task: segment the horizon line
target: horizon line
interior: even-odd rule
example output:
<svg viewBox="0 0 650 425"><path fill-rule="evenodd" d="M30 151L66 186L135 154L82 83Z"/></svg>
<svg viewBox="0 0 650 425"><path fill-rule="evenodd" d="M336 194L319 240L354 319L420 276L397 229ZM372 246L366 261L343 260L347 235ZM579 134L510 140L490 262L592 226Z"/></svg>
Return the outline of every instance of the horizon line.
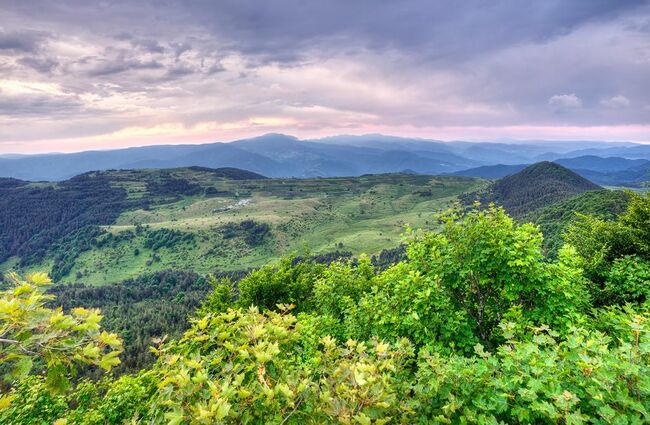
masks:
<svg viewBox="0 0 650 425"><path fill-rule="evenodd" d="M54 155L64 155L94 152L105 152L145 148L191 146L204 146L221 143L227 144L272 136L280 136L294 139L299 142L314 143L327 139L342 137L360 138L367 137L379 137L392 138L429 143L442 143L446 144L459 143L486 143L509 144L531 144L538 143L551 144L572 143L617 144L647 145L650 141L615 140L601 139L597 140L581 139L527 139L509 138L481 139L469 139L465 140L459 139L448 140L431 138L403 136L394 134L374 133L353 134L343 133L333 134L315 138L300 138L287 133L275 132L267 132L255 136L225 140L215 140L199 142L192 141L185 143L181 142L142 144L120 147L94 148L65 151L48 151L24 153L18 152L12 152L0 153L0 159L13 159L10 157L20 157Z"/></svg>

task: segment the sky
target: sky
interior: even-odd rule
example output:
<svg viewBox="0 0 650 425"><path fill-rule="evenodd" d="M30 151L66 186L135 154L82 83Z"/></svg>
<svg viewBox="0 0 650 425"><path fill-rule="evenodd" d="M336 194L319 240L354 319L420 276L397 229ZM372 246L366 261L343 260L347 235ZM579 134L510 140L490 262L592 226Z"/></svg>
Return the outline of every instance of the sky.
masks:
<svg viewBox="0 0 650 425"><path fill-rule="evenodd" d="M0 153L63 152L156 144L228 141L276 131L308 139L338 134L379 133L444 140L490 140L513 139L650 141L650 1L631 0L411 0L407 1L359 0L159 0L120 1L66 0L0 0Z"/></svg>

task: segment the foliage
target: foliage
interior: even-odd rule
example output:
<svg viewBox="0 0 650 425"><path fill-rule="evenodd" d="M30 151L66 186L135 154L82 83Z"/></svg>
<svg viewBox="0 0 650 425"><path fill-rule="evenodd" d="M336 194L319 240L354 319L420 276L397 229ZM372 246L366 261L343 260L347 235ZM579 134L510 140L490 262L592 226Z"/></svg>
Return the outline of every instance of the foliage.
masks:
<svg viewBox="0 0 650 425"><path fill-rule="evenodd" d="M564 233L571 223L578 219L578 214L586 215L588 214L602 219L611 220L615 219L625 211L630 198L629 192L617 190L601 190L597 191L589 191L573 197L530 212L518 220L523 223L532 222L539 226L545 240L543 244L546 254L552 258L556 257L558 252L564 243Z"/></svg>
<svg viewBox="0 0 650 425"><path fill-rule="evenodd" d="M492 348L501 341L497 325L506 317L515 318L526 323L549 324L564 330L585 312L589 303L581 273L572 260L572 251L568 247L556 262L547 262L541 254L541 235L534 225L517 225L499 208L491 207L486 210L477 210L461 215L454 211L441 216L442 228L440 233L426 233L414 239L407 247L408 260L377 275L363 271L364 264L360 263L354 270L334 264L316 286L315 299L321 313L333 316L343 323L341 338L368 338L373 335L382 338L407 337L418 346L434 343L450 348L456 347L468 353L478 341Z"/></svg>
<svg viewBox="0 0 650 425"><path fill-rule="evenodd" d="M75 365L82 364L95 365L109 371L121 362L118 357L122 350L122 343L116 334L101 331L99 323L102 317L97 309L74 308L70 314L64 314L60 308L54 309L46 308L45 303L52 298L44 293L44 287L51 283L48 277L42 274L34 274L22 279L16 275L10 276L14 283L10 288L0 293L0 358L3 367L9 371L5 379L9 383L26 377L37 363L42 364L47 370L46 384L49 389L59 391L66 389L68 381L66 376L75 370Z"/></svg>
<svg viewBox="0 0 650 425"><path fill-rule="evenodd" d="M304 261L294 265L293 256L283 258L277 266L266 266L252 272L238 283L238 297L236 305L246 307L253 305L265 309L274 309L277 304L292 304L297 305L299 309L308 310L310 302L311 293L316 279L320 274L324 266L315 262Z"/></svg>
<svg viewBox="0 0 650 425"><path fill-rule="evenodd" d="M347 313L357 305L364 294L369 291L375 279L374 268L370 260L363 255L358 262L334 262L319 277L313 291L316 306L319 313L333 317L339 320L344 320Z"/></svg>
<svg viewBox="0 0 650 425"><path fill-rule="evenodd" d="M610 304L618 299L623 302L628 300L619 298L612 299L607 296L607 292L603 291L606 281L612 273L610 270L617 259L628 256L635 257L646 261L650 260L650 194L642 195L629 192L630 200L627 210L617 221L601 219L592 215L579 215L579 219L571 224L567 230L566 241L576 247L580 261L580 265L594 284L591 290L595 296L597 304ZM623 263L618 263L614 275L621 275ZM615 280L620 278L612 276Z"/></svg>
<svg viewBox="0 0 650 425"><path fill-rule="evenodd" d="M11 405L0 410L0 423L15 425L48 425L52 424L89 425L103 424L110 425L123 425L128 418L140 421L146 420L149 408L149 402L155 391L154 373L150 372L143 372L133 376L129 375L114 379L108 378L97 381L83 381L78 384L74 391L61 394L53 394L47 388L43 379L37 376L30 377L19 383L9 395L14 399Z"/></svg>
<svg viewBox="0 0 650 425"><path fill-rule="evenodd" d="M327 336L315 338L310 321L290 314L285 307L264 313L253 307L248 310L238 309L217 314L209 313L196 321L182 339L156 350L160 357L152 372L126 377L109 384L106 393L102 382L95 391L81 384L74 399L86 398L84 403L72 402L72 397L55 399L41 390L38 398L25 396L39 391L38 386L21 386L15 395L26 400L26 404L46 403L54 416L61 414L72 423L89 423L72 418L95 418L100 423L116 423L117 417L127 421L136 418L136 423L204 424L219 423L480 423L646 423L650 418L650 345L647 315L617 313L617 319L625 325L625 336L614 342L602 332L573 327L563 336L545 327L533 328L529 338L522 340L510 332L514 324L502 323L506 342L492 354L477 344L472 355L442 354L426 346L417 352L407 340L362 342L351 339L342 344ZM23 408L15 418L37 417L40 411ZM38 423L24 420L13 423Z"/></svg>
<svg viewBox="0 0 650 425"><path fill-rule="evenodd" d="M628 256L616 259L613 263L606 280L603 291L603 298L619 304L630 303L636 303L641 304L650 299L650 262L639 257L633 257Z"/></svg>
<svg viewBox="0 0 650 425"><path fill-rule="evenodd" d="M457 356L447 357L425 351L420 354L415 389L415 399L422 418L434 418L441 423L564 423L569 424L592 423L647 423L650 419L650 343L648 339L647 316L627 317L628 333L633 334L633 343L623 343L610 348L610 339L601 333L573 327L565 338L559 339L557 334L544 328L538 328L530 341L509 340L493 354L487 353L479 346L475 347L477 355L470 358Z"/></svg>
<svg viewBox="0 0 650 425"><path fill-rule="evenodd" d="M359 424L418 423L484 424L516 423L569 424L592 423L642 424L650 422L650 304L647 299L649 264L647 257L645 198L639 196L617 222L583 215L571 228L574 245L563 246L554 261L544 256L540 230L532 224L516 224L502 209L492 206L463 213L453 210L439 216L439 233L412 233L406 247L406 259L382 271L366 257L339 260L326 265L289 256L275 266L262 267L236 283L226 278L211 277L204 285L214 288L180 340L159 340L151 350L158 358L151 369L134 375L78 383L74 391L58 395L46 391L47 379L37 376L21 379L4 399L21 402L0 405L0 420L16 423L117 423L154 424L273 423L278 424L329 423ZM604 278L589 285L597 302L610 297L609 303L628 303L624 307L592 305L583 271ZM603 232L595 236L587 231L594 226ZM601 252L589 262L584 254Z"/></svg>
<svg viewBox="0 0 650 425"><path fill-rule="evenodd" d="M418 271L436 276L439 280L439 286L453 304L454 309L465 313L471 321L472 328L483 344L490 346L495 342L494 331L505 313L517 307L523 310L526 317L537 322L565 326L557 320L569 320L585 308L580 305L586 299L580 274L572 272L568 253L555 263L545 262L541 252L542 235L537 228L529 224L518 226L500 209L491 207L483 211L472 211L461 217L454 213L441 216L443 227L440 234L427 234L420 243L413 244L410 248L410 256Z"/></svg>
<svg viewBox="0 0 650 425"><path fill-rule="evenodd" d="M193 424L222 422L233 423L322 423L336 420L346 423L366 423L399 415L399 374L405 360L413 354L407 341L393 346L375 341L367 344L350 341L341 347L331 338L323 338L320 342L321 349L316 357L305 359L300 354L303 329L294 316L283 310L261 314L253 307L249 310L231 310L217 315L209 314L195 322L193 328L175 345L170 345L160 352L161 359L157 366L161 374L157 400L153 404L156 419L172 424L189 423ZM225 361L228 367L220 366Z"/></svg>
<svg viewBox="0 0 650 425"><path fill-rule="evenodd" d="M632 237L633 243L639 254L645 258L650 258L650 192L646 192L645 195L634 194L631 198L630 204L626 212L621 217L621 223L629 229Z"/></svg>

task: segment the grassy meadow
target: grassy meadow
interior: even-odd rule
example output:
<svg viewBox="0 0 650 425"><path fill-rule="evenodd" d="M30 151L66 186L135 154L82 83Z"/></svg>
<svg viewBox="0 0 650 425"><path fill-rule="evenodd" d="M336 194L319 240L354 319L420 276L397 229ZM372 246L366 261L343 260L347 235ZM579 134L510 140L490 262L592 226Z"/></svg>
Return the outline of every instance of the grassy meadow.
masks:
<svg viewBox="0 0 650 425"><path fill-rule="evenodd" d="M184 196L155 195L157 200L145 208L135 208L124 211L112 225L102 227L108 233L101 237L105 241L78 255L70 272L59 280L64 283L78 281L96 285L117 282L140 275L144 272L171 269L193 270L200 273L239 270L257 267L290 252L307 252L314 254L336 251L373 254L400 244L406 226L427 229L434 228L434 214L450 207L461 193L474 190L484 185L484 181L462 177L438 177L403 174L370 175L354 178L239 180L217 178L199 170L178 169L173 178L185 180L209 189L203 193ZM110 176L113 185L126 189L129 199L152 198L147 182L156 177L157 171L147 172L119 171ZM243 222L252 222L257 226L267 224L268 230L261 240L250 243L238 226ZM177 239L158 247L148 246L147 240L163 229L174 231ZM42 270L51 267L52 259L47 257L42 263L33 265L29 269ZM4 267L16 264L11 259Z"/></svg>

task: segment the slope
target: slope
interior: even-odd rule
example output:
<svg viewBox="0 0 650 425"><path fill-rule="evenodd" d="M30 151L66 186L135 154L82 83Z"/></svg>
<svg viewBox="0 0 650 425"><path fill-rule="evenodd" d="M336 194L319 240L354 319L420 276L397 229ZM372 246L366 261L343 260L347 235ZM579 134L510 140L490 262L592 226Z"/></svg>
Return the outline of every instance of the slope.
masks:
<svg viewBox="0 0 650 425"><path fill-rule="evenodd" d="M601 189L601 187L580 176L574 172L558 164L550 162L541 162L529 166L515 174L507 176L493 183L484 191L463 197L466 204L478 199L483 204L493 202L503 206L513 216L520 217L529 212L587 191Z"/></svg>
<svg viewBox="0 0 650 425"><path fill-rule="evenodd" d="M192 167L167 170L133 170L94 172L56 184L32 183L11 190L14 209L0 210L0 230L10 229L19 211L34 209L45 215L21 222L20 243L39 241L35 246L16 250L21 244L8 243L0 269L45 270L58 282L113 283L138 276L143 273L174 269L204 273L233 271L256 267L292 251L301 251L308 247L315 255L339 251L374 254L399 245L407 223L416 228L432 228L435 224L434 213L452 205L459 194L484 187L484 181L463 177L438 177L408 174L365 175L361 177L301 179L264 179L240 170L229 172ZM55 227L61 214L68 214L74 226ZM78 196L77 202L71 203L66 191L72 184ZM100 216L91 211L100 211L108 215ZM85 213L89 204L95 208ZM53 205L46 209L38 204ZM46 193L43 199L36 195Z"/></svg>
<svg viewBox="0 0 650 425"><path fill-rule="evenodd" d="M558 250L563 245L563 235L569 224L577 218L578 214L588 214L607 219L613 219L624 212L629 201L629 196L627 192L618 190L597 190L586 192L530 212L520 218L519 222L531 222L539 225L544 237L544 246L549 256L554 257Z"/></svg>

